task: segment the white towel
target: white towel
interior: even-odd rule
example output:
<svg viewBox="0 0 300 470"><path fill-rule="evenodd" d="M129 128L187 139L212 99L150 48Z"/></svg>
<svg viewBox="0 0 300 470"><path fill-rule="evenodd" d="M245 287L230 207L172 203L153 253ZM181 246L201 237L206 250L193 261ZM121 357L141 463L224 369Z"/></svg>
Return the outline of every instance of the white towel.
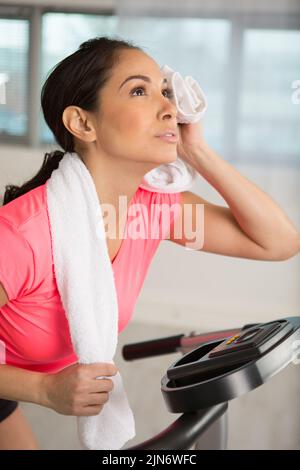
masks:
<svg viewBox="0 0 300 470"><path fill-rule="evenodd" d="M76 153L66 153L57 168L46 183L47 201L52 241L55 274L58 288L69 324L72 343L79 362L85 364L106 362L112 364L117 345L118 329L118 305L113 272L106 242L106 237L102 213L94 182L90 173L80 158ZM79 438L85 449L100 450L120 449L127 441L135 436L135 424L133 414L126 397L120 372L110 378L114 384L114 388L109 394L109 401L105 403L99 415L77 418Z"/></svg>
<svg viewBox="0 0 300 470"><path fill-rule="evenodd" d="M177 123L194 123L199 121L204 115L207 109L207 100L203 91L197 82L190 75L183 79L179 72L176 72L167 65L163 65L161 69L163 76L167 78L169 87L172 89L177 110ZM178 156L177 160L171 163L163 164L147 173L143 177L140 187L156 192L165 192L169 193L185 191L191 188L197 177L197 173L194 168Z"/></svg>

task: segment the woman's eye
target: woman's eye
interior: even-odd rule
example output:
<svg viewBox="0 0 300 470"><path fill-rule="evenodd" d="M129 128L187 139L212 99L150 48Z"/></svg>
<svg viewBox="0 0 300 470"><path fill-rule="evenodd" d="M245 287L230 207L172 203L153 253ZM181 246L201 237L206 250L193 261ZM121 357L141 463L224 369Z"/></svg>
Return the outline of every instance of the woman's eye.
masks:
<svg viewBox="0 0 300 470"><path fill-rule="evenodd" d="M167 97L171 99L172 97L173 99L173 92L170 88L166 88L165 90L162 90L167 92Z"/></svg>
<svg viewBox="0 0 300 470"><path fill-rule="evenodd" d="M141 90L145 91L145 88L143 87L137 87L132 90L132 95L137 91Z"/></svg>
<svg viewBox="0 0 300 470"><path fill-rule="evenodd" d="M163 92L167 92L167 95L164 95L168 98L172 98L173 97L173 93L171 89L167 88L168 89L164 89ZM133 96L137 91L142 90L144 92L145 92L145 88L141 86L139 87L137 87L133 89L131 93L132 93ZM143 96L141 95L134 95L137 96Z"/></svg>

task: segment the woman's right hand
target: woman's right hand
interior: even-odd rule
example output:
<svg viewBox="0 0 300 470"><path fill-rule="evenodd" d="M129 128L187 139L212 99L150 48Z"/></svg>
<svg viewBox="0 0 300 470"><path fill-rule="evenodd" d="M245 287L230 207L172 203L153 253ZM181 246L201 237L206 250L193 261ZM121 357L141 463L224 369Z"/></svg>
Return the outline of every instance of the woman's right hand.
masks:
<svg viewBox="0 0 300 470"><path fill-rule="evenodd" d="M105 363L83 364L76 363L54 374L45 374L42 382L43 386L44 404L48 407L63 415L86 416L96 415L100 413L104 405L109 400L109 394L113 389L114 385L112 380L104 378L98 379L96 377L116 375L118 371L117 367L111 363Z"/></svg>

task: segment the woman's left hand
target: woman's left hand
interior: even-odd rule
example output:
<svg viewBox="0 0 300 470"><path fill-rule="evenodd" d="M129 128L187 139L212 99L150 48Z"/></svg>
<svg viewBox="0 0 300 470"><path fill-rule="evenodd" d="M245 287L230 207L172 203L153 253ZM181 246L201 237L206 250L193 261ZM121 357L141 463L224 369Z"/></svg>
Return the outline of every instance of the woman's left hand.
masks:
<svg viewBox="0 0 300 470"><path fill-rule="evenodd" d="M179 136L179 140L177 146L177 152L179 157L186 161L193 166L193 155L194 151L206 145L204 137L204 131L202 121L198 121L197 123L178 124Z"/></svg>

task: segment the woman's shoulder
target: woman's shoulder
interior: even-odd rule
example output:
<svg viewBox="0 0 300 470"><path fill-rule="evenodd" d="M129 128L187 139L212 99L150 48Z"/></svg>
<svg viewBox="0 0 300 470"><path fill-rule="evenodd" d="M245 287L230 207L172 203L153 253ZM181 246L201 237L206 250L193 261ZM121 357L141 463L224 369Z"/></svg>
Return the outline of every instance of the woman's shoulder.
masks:
<svg viewBox="0 0 300 470"><path fill-rule="evenodd" d="M20 196L6 204L0 207L0 218L4 219L17 230L22 231L30 222L34 223L36 218L47 215L46 214L45 184L37 187Z"/></svg>
<svg viewBox="0 0 300 470"><path fill-rule="evenodd" d="M0 278L5 281L5 285L10 293L10 299L15 299L39 285L52 268L51 245L51 240L45 200L45 187L42 185L13 200L0 208L0 227L1 239L0 260Z"/></svg>
<svg viewBox="0 0 300 470"><path fill-rule="evenodd" d="M0 226L6 228L15 237L8 237L8 241L13 238L24 242L30 249L35 258L39 259L39 264L43 264L48 265L51 253L51 241L47 208L46 197L46 189L45 184L37 187L18 197L0 208Z"/></svg>

